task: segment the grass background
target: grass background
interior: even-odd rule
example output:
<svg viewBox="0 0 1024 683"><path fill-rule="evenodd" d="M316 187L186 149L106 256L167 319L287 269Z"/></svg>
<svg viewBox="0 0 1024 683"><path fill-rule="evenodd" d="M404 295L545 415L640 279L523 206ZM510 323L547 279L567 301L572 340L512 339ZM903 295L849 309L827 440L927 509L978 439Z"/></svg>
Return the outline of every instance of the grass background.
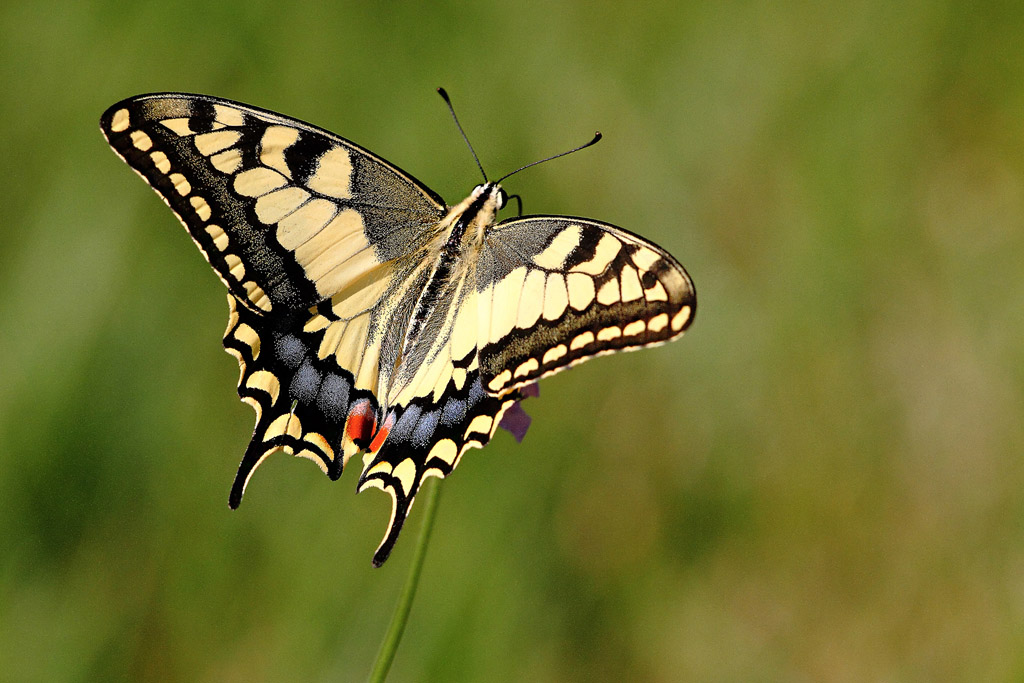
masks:
<svg viewBox="0 0 1024 683"><path fill-rule="evenodd" d="M531 212L582 214L619 224L663 244L686 265L698 287L701 308L690 334L671 346L602 360L544 382L542 396L525 403L536 422L522 446L503 433L447 480L423 582L391 681L967 681L1024 679L1024 225L1024 10L1019 3L935 1L612 3L337 3L329 7L268 2L12 2L0 7L0 235L0 677L13 681L348 681L367 675L411 558L418 516L383 570L369 566L391 504L378 492L354 497L354 474L332 484L311 464L279 455L263 464L240 511L227 510L227 491L252 427L252 411L235 398L236 365L218 343L227 317L222 287L166 208L106 147L96 124L103 109L141 91L186 90L242 100L323 125L391 159L455 203L479 180L434 87L446 86L491 176L605 133L598 147L521 174L508 184Z"/></svg>

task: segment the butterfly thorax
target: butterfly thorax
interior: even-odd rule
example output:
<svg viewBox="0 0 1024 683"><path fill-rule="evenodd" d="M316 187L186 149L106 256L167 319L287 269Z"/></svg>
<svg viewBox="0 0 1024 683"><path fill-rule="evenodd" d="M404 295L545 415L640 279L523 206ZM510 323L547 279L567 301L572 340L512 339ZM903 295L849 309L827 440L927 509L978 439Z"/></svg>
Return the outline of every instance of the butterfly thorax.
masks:
<svg viewBox="0 0 1024 683"><path fill-rule="evenodd" d="M451 209L440 225L449 227L442 231L443 243L437 252L432 270L414 309L408 328L403 356L407 355L418 344L424 324L435 310L439 302L447 300L445 294L454 282L464 279L466 268L474 262L487 230L493 224L498 211L505 205L505 193L498 184L489 182L477 186L467 198Z"/></svg>

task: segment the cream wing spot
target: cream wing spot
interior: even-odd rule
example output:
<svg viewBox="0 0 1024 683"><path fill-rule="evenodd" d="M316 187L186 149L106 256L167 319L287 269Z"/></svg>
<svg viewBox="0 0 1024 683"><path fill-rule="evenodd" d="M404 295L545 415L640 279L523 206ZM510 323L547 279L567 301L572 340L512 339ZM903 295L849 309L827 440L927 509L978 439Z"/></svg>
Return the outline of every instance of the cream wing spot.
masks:
<svg viewBox="0 0 1024 683"><path fill-rule="evenodd" d="M383 482L380 478L371 478L366 480L358 487L357 492L361 492L366 490L371 487L385 490ZM387 491L390 495L395 496L391 491ZM392 513L392 520L395 514ZM388 528L390 529L390 523ZM355 448L359 448L354 446L353 446Z"/></svg>
<svg viewBox="0 0 1024 683"><path fill-rule="evenodd" d="M186 136L194 134L195 131L192 130L190 126L190 118L180 117L178 118L170 118L162 120L161 124L179 136Z"/></svg>
<svg viewBox="0 0 1024 683"><path fill-rule="evenodd" d="M230 274L238 281L243 281L245 274L245 268L239 257L235 254L227 254L225 257L225 261L228 266Z"/></svg>
<svg viewBox="0 0 1024 683"><path fill-rule="evenodd" d="M570 344L570 350L578 350L589 345L595 341L595 337L592 331L585 331L574 338Z"/></svg>
<svg viewBox="0 0 1024 683"><path fill-rule="evenodd" d="M345 199L351 198L352 163L349 153L343 147L337 146L330 149L321 156L315 173L309 178L307 185L315 192L336 198Z"/></svg>
<svg viewBox="0 0 1024 683"><path fill-rule="evenodd" d="M545 352L542 359L542 364L547 365L556 362L567 354L567 347L563 344L559 344Z"/></svg>
<svg viewBox="0 0 1024 683"><path fill-rule="evenodd" d="M407 458L398 464L391 473L394 478L398 479L405 495L409 495L415 482L416 472L416 467L414 462L411 458Z"/></svg>
<svg viewBox="0 0 1024 683"><path fill-rule="evenodd" d="M272 303L263 290L259 285L252 281L247 281L243 283L249 301L258 308L267 312L272 311Z"/></svg>
<svg viewBox="0 0 1024 683"><path fill-rule="evenodd" d="M368 469L364 469L364 476L371 476L377 474L391 474L392 470L392 466L389 462L382 460Z"/></svg>
<svg viewBox="0 0 1024 683"><path fill-rule="evenodd" d="M662 313L653 317L647 324L648 329L652 332L657 333L664 329L669 323L669 319L667 313Z"/></svg>
<svg viewBox="0 0 1024 683"><path fill-rule="evenodd" d="M539 362L534 358L530 358L521 364L516 368L514 375L515 378L525 377L536 371L539 367Z"/></svg>
<svg viewBox="0 0 1024 683"><path fill-rule="evenodd" d="M620 301L619 285L617 280L613 278L606 281L597 292L597 301L601 304L607 306Z"/></svg>
<svg viewBox="0 0 1024 683"><path fill-rule="evenodd" d="M579 244L583 230L578 224L573 224L560 231L546 248L534 256L533 260L536 265L549 270L562 270L567 258Z"/></svg>
<svg viewBox="0 0 1024 683"><path fill-rule="evenodd" d="M261 346L261 339L254 329L243 322L234 330L233 335L236 339L250 348L254 360L259 358Z"/></svg>
<svg viewBox="0 0 1024 683"><path fill-rule="evenodd" d="M212 211L205 198L195 195L189 198L190 203L201 221L205 222L211 217Z"/></svg>
<svg viewBox="0 0 1024 683"><path fill-rule="evenodd" d="M194 139L194 143L199 152L205 156L211 156L233 145L239 140L241 136L240 132L232 130L221 130L197 135Z"/></svg>
<svg viewBox="0 0 1024 683"><path fill-rule="evenodd" d="M263 164L280 172L287 178L292 179L291 171L284 157L285 150L297 141L299 136L299 130L292 127L276 125L267 127L260 142L260 160Z"/></svg>
<svg viewBox="0 0 1024 683"><path fill-rule="evenodd" d="M209 234L213 241L216 248L220 251L224 251L227 247L229 243L229 238L223 229L219 225L211 224L206 226L205 231Z"/></svg>
<svg viewBox="0 0 1024 683"><path fill-rule="evenodd" d="M286 179L279 173L271 169L259 167L247 170L238 174L234 181L234 190L241 195L251 197L259 197L286 184Z"/></svg>
<svg viewBox="0 0 1024 683"><path fill-rule="evenodd" d="M522 329L527 329L533 326L540 317L544 306L546 277L543 271L532 269L526 277L519 302L519 308L516 326Z"/></svg>
<svg viewBox="0 0 1024 683"><path fill-rule="evenodd" d="M512 377L511 371L506 369L493 378L488 384L488 388L492 391L498 392L505 387L511 379Z"/></svg>
<svg viewBox="0 0 1024 683"><path fill-rule="evenodd" d="M433 446L428 456L427 461L433 458L437 458L445 462L450 465L454 464L457 454L457 444L451 439L446 438L439 441Z"/></svg>
<svg viewBox="0 0 1024 683"><path fill-rule="evenodd" d="M302 431L301 422L297 416L292 413L284 413L274 420L268 427L265 433L264 441L268 441L278 436L287 435L297 439L301 437ZM291 452L287 448L286 452Z"/></svg>
<svg viewBox="0 0 1024 683"><path fill-rule="evenodd" d="M337 210L335 205L330 201L320 198L315 198L305 203L292 213L279 221L276 235L279 242L287 249L294 251L297 247L313 238L317 234L334 218Z"/></svg>
<svg viewBox="0 0 1024 683"><path fill-rule="evenodd" d="M244 118L241 111L235 108L220 104L214 104L215 120L226 126L237 127L244 125Z"/></svg>
<svg viewBox="0 0 1024 683"><path fill-rule="evenodd" d="M130 125L129 111L123 108L116 111L112 117L110 126L111 132L119 133L128 129Z"/></svg>
<svg viewBox="0 0 1024 683"><path fill-rule="evenodd" d="M187 196L191 191L191 186L185 176L179 173L171 173L168 177L173 184L176 191L183 197Z"/></svg>
<svg viewBox="0 0 1024 683"><path fill-rule="evenodd" d="M303 329L304 332L316 332L326 328L331 324L331 321L323 315L317 314L312 317L304 324Z"/></svg>
<svg viewBox="0 0 1024 683"><path fill-rule="evenodd" d="M643 247L639 247L631 256L633 263L643 272L649 271L653 265L659 261L661 257L658 253L650 249Z"/></svg>
<svg viewBox="0 0 1024 683"><path fill-rule="evenodd" d="M161 151L155 151L150 154L150 156L153 162L158 171L166 175L171 169L171 164L165 153Z"/></svg>
<svg viewBox="0 0 1024 683"><path fill-rule="evenodd" d="M621 242L610 234L606 233L601 236L595 249L595 256L590 260L577 265L572 270L593 275L600 275L606 271L621 249Z"/></svg>
<svg viewBox="0 0 1024 683"><path fill-rule="evenodd" d="M333 458L333 449L325 437L321 434L317 432L310 432L303 436L303 440L312 444L324 451L324 452Z"/></svg>
<svg viewBox="0 0 1024 683"><path fill-rule="evenodd" d="M567 279L569 302L573 309L580 311L584 310L593 303L596 294L594 281L589 275L572 272L568 274Z"/></svg>
<svg viewBox="0 0 1024 683"><path fill-rule="evenodd" d="M489 434L493 423L493 418L488 415L478 415L471 421L466 430L463 437L465 439L472 433L485 434Z"/></svg>
<svg viewBox="0 0 1024 683"><path fill-rule="evenodd" d="M271 399L271 405L276 404L279 396L280 388L280 383L277 377L269 371L265 370L257 370L250 375L246 381L246 387L263 391L270 395Z"/></svg>
<svg viewBox="0 0 1024 683"><path fill-rule="evenodd" d="M630 267L624 267L620 276L621 298L622 302L627 302L637 300L643 298L643 289L636 270Z"/></svg>
<svg viewBox="0 0 1024 683"><path fill-rule="evenodd" d="M646 328L645 320L637 320L626 325L622 329L623 336L634 336L642 333Z"/></svg>
<svg viewBox="0 0 1024 683"><path fill-rule="evenodd" d="M610 341L618 338L622 336L620 328L613 326L609 326L599 331L596 337L598 341Z"/></svg>
<svg viewBox="0 0 1024 683"><path fill-rule="evenodd" d="M564 314L565 310L569 303L569 296L565 278L559 273L552 273L547 276L544 299L543 317L548 320L556 320Z"/></svg>
<svg viewBox="0 0 1024 683"><path fill-rule="evenodd" d="M134 147L139 150L145 152L152 148L152 139L144 131L136 130L131 133L130 136Z"/></svg>
<svg viewBox="0 0 1024 683"><path fill-rule="evenodd" d="M656 281L650 288L645 290L644 295L647 301L668 301L668 296L666 290L660 281Z"/></svg>
<svg viewBox="0 0 1024 683"><path fill-rule="evenodd" d="M274 224L295 211L310 197L309 193L299 187L293 186L287 186L280 189L272 191L258 198L255 203L254 209L258 219L265 224Z"/></svg>
<svg viewBox="0 0 1024 683"><path fill-rule="evenodd" d="M220 172L228 175L234 173L240 166L242 162L240 150L232 148L216 154L210 158L211 164Z"/></svg>
<svg viewBox="0 0 1024 683"><path fill-rule="evenodd" d="M681 330L689 319L691 312L690 306L684 306L672 319L671 324L672 330L677 332Z"/></svg>

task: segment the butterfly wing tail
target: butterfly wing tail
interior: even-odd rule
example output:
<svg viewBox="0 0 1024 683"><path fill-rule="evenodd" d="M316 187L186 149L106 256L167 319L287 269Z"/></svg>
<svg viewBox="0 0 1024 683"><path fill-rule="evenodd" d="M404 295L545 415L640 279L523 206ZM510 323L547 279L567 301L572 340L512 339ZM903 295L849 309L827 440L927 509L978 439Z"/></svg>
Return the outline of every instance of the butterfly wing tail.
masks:
<svg viewBox="0 0 1024 683"><path fill-rule="evenodd" d="M466 449L483 446L489 441L506 411L522 397L517 391L498 399L489 395L483 390L477 371L473 370L460 388L450 383L442 403L436 404L424 399L418 399L406 406L393 407L371 444L357 488L359 492L369 488L379 488L392 496L392 513L383 539L374 556L373 565L380 567L391 553L424 479L430 476L444 478L454 470Z"/></svg>

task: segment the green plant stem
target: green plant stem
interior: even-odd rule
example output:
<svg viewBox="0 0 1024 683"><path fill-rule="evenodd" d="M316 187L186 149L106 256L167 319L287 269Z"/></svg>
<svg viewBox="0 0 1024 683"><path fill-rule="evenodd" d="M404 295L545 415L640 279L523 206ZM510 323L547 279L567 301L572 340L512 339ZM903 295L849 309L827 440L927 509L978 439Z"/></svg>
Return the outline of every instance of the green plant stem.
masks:
<svg viewBox="0 0 1024 683"><path fill-rule="evenodd" d="M386 633L369 678L370 683L381 683L386 679L409 617L413 600L416 592L435 518L439 500L440 486L435 482L425 483L427 491L420 493L426 496L425 507L420 534L406 581Z"/></svg>

